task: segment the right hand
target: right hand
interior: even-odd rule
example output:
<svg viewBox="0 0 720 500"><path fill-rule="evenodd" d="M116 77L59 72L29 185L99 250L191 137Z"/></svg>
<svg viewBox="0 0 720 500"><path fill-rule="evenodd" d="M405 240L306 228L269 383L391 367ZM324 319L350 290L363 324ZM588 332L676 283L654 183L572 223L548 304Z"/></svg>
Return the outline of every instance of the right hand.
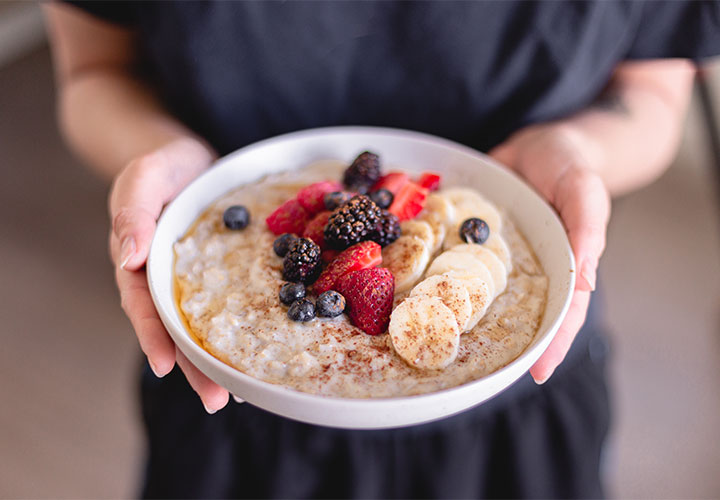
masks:
<svg viewBox="0 0 720 500"><path fill-rule="evenodd" d="M179 138L150 153L131 161L114 180L109 199L109 208L112 225L110 236L110 252L115 268L115 275L121 298L122 307L132 324L140 345L154 373L161 378L172 370L176 361L192 387L199 395L207 411L212 414L226 405L229 397L228 392L201 373L177 348L161 322L150 295L145 272L145 265L156 226L156 222L164 206L176 196L190 182L210 166L216 155L208 146L193 138Z"/></svg>

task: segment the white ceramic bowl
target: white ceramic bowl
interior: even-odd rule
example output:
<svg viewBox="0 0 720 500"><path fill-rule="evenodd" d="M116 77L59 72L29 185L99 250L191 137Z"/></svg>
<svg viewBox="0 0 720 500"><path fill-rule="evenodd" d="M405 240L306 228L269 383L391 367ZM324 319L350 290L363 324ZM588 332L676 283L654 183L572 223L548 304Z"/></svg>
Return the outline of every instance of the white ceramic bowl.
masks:
<svg viewBox="0 0 720 500"><path fill-rule="evenodd" d="M404 426L431 421L455 414L489 399L519 379L542 354L554 336L568 308L575 281L574 260L563 226L551 207L518 177L479 152L453 142L424 134L392 129L361 127L337 127L309 130L276 137L243 148L219 160L216 165L193 182L166 208L159 221L147 264L150 291L163 323L179 348L208 377L246 401L269 411L304 422L342 428L384 428ZM378 153L386 165L415 171L434 170L443 173L443 186L461 185L475 187L512 216L536 253L549 279L547 308L538 332L530 346L513 362L484 378L453 388L429 394L395 398L361 399L332 398L304 393L255 379L221 362L199 346L185 329L173 297L173 245L210 203L236 186L253 182L270 173L297 169L319 160L336 159L348 162L366 148Z"/></svg>

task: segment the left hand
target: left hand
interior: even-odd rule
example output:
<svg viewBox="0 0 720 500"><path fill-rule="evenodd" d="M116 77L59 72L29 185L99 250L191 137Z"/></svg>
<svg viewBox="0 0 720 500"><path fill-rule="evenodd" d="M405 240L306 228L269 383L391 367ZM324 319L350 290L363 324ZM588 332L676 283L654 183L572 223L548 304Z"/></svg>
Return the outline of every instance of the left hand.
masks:
<svg viewBox="0 0 720 500"><path fill-rule="evenodd" d="M605 246L607 229L610 213L610 199L608 191L600 177L593 171L599 160L598 147L590 137L571 127L560 123L551 123L530 126L516 133L488 153L494 158L515 171L539 192L558 212L565 226L575 258L578 273L575 289L567 315L550 345L529 371L537 383L544 383L564 359L587 314L591 293L595 287L598 263Z"/></svg>

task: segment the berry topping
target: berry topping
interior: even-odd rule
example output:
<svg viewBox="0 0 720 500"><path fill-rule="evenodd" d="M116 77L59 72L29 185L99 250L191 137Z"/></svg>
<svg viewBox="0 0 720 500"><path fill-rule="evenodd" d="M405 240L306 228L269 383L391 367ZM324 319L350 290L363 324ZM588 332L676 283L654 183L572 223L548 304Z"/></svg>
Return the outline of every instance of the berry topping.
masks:
<svg viewBox="0 0 720 500"><path fill-rule="evenodd" d="M423 172L419 178L417 184L431 191L435 191L439 188L441 179L441 175L431 172Z"/></svg>
<svg viewBox="0 0 720 500"><path fill-rule="evenodd" d="M382 210L382 214L381 219L371 237L371 239L383 247L384 247L393 242L401 236L401 229L398 217L390 213L386 210Z"/></svg>
<svg viewBox="0 0 720 500"><path fill-rule="evenodd" d="M298 237L293 234L289 233L285 233L276 238L273 244L273 249L276 254L280 257L284 257L287 253L290 246Z"/></svg>
<svg viewBox="0 0 720 500"><path fill-rule="evenodd" d="M372 201L374 201L379 208L383 209L387 209L392 203L394 197L392 192L384 188L379 189L371 192L369 195Z"/></svg>
<svg viewBox="0 0 720 500"><path fill-rule="evenodd" d="M408 220L413 218L423 209L428 192L428 190L413 182L407 182L395 195L394 200L388 211L398 217L400 221Z"/></svg>
<svg viewBox="0 0 720 500"><path fill-rule="evenodd" d="M325 249L324 251L323 249L321 256L321 260L326 264L328 264L334 260L340 253L340 251L336 250L329 249Z"/></svg>
<svg viewBox="0 0 720 500"><path fill-rule="evenodd" d="M311 215L315 214L326 209L325 208L324 197L326 193L335 192L343 188L338 182L324 181L311 184L301 189L297 194L296 198L300 205Z"/></svg>
<svg viewBox="0 0 720 500"><path fill-rule="evenodd" d="M289 233L302 234L304 228L309 217L308 213L296 199L290 199L281 205L271 214L266 219L266 223L271 232L277 235L284 233Z"/></svg>
<svg viewBox="0 0 720 500"><path fill-rule="evenodd" d="M250 222L250 214L246 207L239 205L235 205L226 209L223 215L223 220L226 227L235 230L244 229Z"/></svg>
<svg viewBox="0 0 720 500"><path fill-rule="evenodd" d="M335 287L345 298L347 302L346 312L352 324L371 335L377 335L387 330L391 315L394 295L394 278L391 272L385 268L372 268L351 272L341 277Z"/></svg>
<svg viewBox="0 0 720 500"><path fill-rule="evenodd" d="M329 248L342 250L362 241L369 239L369 235L373 232L380 219L381 211L371 199L364 195L357 195L333 212L324 231L325 240Z"/></svg>
<svg viewBox="0 0 720 500"><path fill-rule="evenodd" d="M279 298L282 303L286 305L290 305L297 300L304 298L306 294L306 291L304 285L300 283L294 283L290 282L282 285L279 291Z"/></svg>
<svg viewBox="0 0 720 500"><path fill-rule="evenodd" d="M344 191L335 191L324 194L324 204L326 209L332 211L345 203L350 200L353 195L351 193Z"/></svg>
<svg viewBox="0 0 720 500"><path fill-rule="evenodd" d="M312 240L305 238L299 238L290 245L288 253L285 255L283 263L283 277L286 281L297 282L312 282L317 276L320 270L320 248Z"/></svg>
<svg viewBox="0 0 720 500"><path fill-rule="evenodd" d="M323 251L326 247L324 234L324 230L327 224L328 219L332 212L328 211L323 211L314 216L306 226L303 233L303 237L313 240Z"/></svg>
<svg viewBox="0 0 720 500"><path fill-rule="evenodd" d="M487 224L484 220L477 218L469 218L464 221L460 227L459 232L461 240L467 243L472 243L483 244L488 238L490 234L489 226Z"/></svg>
<svg viewBox="0 0 720 500"><path fill-rule="evenodd" d="M331 318L342 314L346 306L346 300L340 293L331 290L321 294L316 301L316 312L318 316Z"/></svg>
<svg viewBox="0 0 720 500"><path fill-rule="evenodd" d="M398 193L401 188L410 181L408 174L401 172L391 172L381 177L373 186L371 190L375 191L381 189L386 189L394 195Z"/></svg>
<svg viewBox="0 0 720 500"><path fill-rule="evenodd" d="M312 320L315 316L315 307L313 303L306 299L301 299L294 302L289 308L287 314L292 321L305 322Z"/></svg>
<svg viewBox="0 0 720 500"><path fill-rule="evenodd" d="M343 182L348 189L362 193L366 193L373 184L377 182L381 175L380 168L379 157L375 154L365 151L359 155L345 171L343 179Z"/></svg>
<svg viewBox="0 0 720 500"><path fill-rule="evenodd" d="M352 271L374 267L382 263L381 246L373 241L366 241L355 245L341 252L333 259L322 273L313 286L313 292L317 294L321 294L333 288L338 279L343 275Z"/></svg>

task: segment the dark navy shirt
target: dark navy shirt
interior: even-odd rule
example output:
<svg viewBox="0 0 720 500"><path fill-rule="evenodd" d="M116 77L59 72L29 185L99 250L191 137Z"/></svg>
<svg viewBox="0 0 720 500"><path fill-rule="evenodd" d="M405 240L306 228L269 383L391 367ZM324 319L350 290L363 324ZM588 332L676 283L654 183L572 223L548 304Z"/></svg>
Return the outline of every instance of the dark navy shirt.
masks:
<svg viewBox="0 0 720 500"><path fill-rule="evenodd" d="M80 7L110 21L136 28L148 75L171 111L208 140L223 154L260 139L304 128L337 125L375 125L412 129L443 136L482 150L491 148L523 125L560 118L585 107L600 94L616 64L625 59L669 57L700 58L720 53L720 5L716 2L420 2L90 2Z"/></svg>

